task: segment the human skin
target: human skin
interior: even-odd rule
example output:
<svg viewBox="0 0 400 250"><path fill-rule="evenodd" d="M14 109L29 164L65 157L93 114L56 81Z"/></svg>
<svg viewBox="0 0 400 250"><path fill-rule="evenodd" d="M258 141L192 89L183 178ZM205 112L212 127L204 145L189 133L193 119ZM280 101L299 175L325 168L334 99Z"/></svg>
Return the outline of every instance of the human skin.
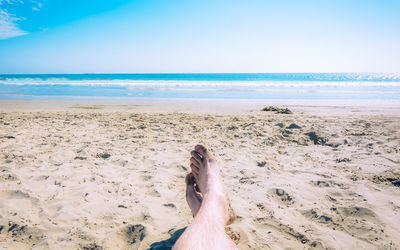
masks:
<svg viewBox="0 0 400 250"><path fill-rule="evenodd" d="M173 248L174 250L179 249L238 249L234 243L226 233L224 227L232 222L233 213L230 211L229 200L226 195L220 175L220 169L213 155L203 146L197 145L191 153L191 167L192 173L186 177L187 190L186 191L186 198L194 216L194 220L187 228L177 241Z"/></svg>

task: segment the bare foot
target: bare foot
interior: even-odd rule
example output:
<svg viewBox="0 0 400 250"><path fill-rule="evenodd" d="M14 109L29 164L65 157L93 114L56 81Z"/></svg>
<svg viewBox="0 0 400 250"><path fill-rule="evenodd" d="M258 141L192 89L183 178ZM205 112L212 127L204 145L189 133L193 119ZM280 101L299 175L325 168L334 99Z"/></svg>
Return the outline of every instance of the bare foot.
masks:
<svg viewBox="0 0 400 250"><path fill-rule="evenodd" d="M195 217L201 206L202 201L203 199L201 195L196 189L195 179L192 173L191 173L187 175L185 180L186 184L186 200L192 212L193 216L194 217Z"/></svg>
<svg viewBox="0 0 400 250"><path fill-rule="evenodd" d="M221 202L221 209L223 210L225 225L228 225L232 223L234 219L234 214L232 208L231 208L229 199L223 187L223 183L220 176L220 170L214 157L204 146L197 145L194 151L191 152L192 157L190 158L192 172L197 186L204 199L209 195L216 197L218 197Z"/></svg>

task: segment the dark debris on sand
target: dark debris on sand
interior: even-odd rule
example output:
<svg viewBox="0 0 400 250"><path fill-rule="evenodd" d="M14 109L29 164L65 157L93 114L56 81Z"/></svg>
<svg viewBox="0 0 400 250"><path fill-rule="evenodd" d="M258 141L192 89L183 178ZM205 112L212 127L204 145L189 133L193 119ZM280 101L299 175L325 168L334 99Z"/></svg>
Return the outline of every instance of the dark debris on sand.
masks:
<svg viewBox="0 0 400 250"><path fill-rule="evenodd" d="M266 165L266 161L260 161L262 162L257 162L257 166L260 167L264 167Z"/></svg>
<svg viewBox="0 0 400 250"><path fill-rule="evenodd" d="M335 162L340 163L345 162L349 162L352 160L348 158L339 158L335 160L337 161Z"/></svg>
<svg viewBox="0 0 400 250"><path fill-rule="evenodd" d="M102 153L97 155L99 156L98 157L105 159L107 159L112 156L108 153Z"/></svg>
<svg viewBox="0 0 400 250"><path fill-rule="evenodd" d="M15 137L13 136L4 136L1 138L10 139L15 139Z"/></svg>
<svg viewBox="0 0 400 250"><path fill-rule="evenodd" d="M269 106L264 108L263 107L262 111L270 111L275 112L279 114L293 114L293 112L287 108L281 108L273 106Z"/></svg>

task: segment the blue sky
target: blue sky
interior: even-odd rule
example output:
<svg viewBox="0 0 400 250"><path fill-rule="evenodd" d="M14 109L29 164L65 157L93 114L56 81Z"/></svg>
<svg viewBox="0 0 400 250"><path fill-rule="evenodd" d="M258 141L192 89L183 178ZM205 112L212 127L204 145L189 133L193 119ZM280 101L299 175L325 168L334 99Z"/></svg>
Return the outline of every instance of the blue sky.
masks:
<svg viewBox="0 0 400 250"><path fill-rule="evenodd" d="M94 73L215 72L400 72L400 1L370 0L299 1L237 0L148 0L138 1L116 0L88 0L84 1L68 0L0 0L0 73Z"/></svg>

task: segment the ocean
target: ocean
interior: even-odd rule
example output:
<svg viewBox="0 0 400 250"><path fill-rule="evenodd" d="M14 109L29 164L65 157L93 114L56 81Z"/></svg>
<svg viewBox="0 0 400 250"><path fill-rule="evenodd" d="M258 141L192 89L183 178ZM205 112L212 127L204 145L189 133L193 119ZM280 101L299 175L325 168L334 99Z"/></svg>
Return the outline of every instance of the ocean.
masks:
<svg viewBox="0 0 400 250"><path fill-rule="evenodd" d="M44 74L0 75L0 99L17 99L32 100L36 99L75 100L131 100L154 99L232 99L271 100L276 99L325 100L400 100L400 74L319 73L228 73L178 74Z"/></svg>

